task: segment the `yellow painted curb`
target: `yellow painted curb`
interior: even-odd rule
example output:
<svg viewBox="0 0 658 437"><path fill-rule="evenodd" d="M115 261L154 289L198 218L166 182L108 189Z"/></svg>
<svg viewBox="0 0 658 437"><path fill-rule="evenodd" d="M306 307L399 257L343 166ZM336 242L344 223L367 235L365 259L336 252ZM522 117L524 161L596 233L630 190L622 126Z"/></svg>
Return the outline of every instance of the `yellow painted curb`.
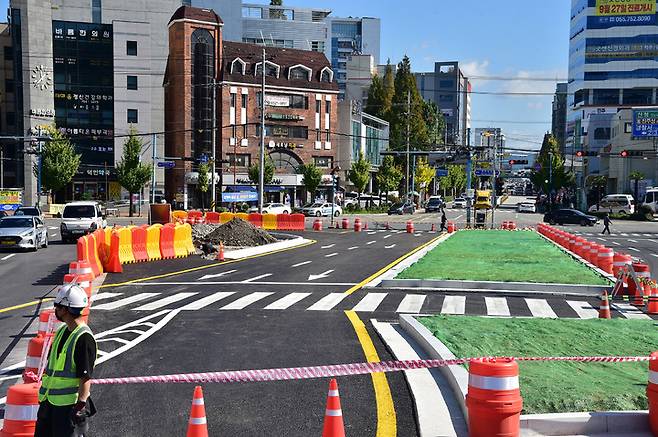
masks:
<svg viewBox="0 0 658 437"><path fill-rule="evenodd" d="M46 298L38 300L37 300L18 305L1 309L0 308L0 313L2 313L27 307L54 300L53 298Z"/></svg>

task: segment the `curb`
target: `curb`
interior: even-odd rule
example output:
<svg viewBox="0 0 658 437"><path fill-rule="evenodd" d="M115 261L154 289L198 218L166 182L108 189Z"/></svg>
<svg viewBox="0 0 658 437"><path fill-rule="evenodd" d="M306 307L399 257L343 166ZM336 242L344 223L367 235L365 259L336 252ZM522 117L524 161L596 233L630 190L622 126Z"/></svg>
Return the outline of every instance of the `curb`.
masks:
<svg viewBox="0 0 658 437"><path fill-rule="evenodd" d="M293 248L307 244L313 241L297 236L295 238L265 245L242 249L232 250L228 250L223 253L226 260L236 260L257 255L260 255L284 249Z"/></svg>

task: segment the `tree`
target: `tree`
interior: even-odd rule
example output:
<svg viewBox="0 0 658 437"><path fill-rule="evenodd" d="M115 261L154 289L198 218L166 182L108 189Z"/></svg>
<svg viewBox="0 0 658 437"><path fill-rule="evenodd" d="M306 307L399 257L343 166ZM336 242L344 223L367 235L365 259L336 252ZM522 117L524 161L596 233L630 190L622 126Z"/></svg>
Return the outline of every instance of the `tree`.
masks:
<svg viewBox="0 0 658 437"><path fill-rule="evenodd" d="M75 153L75 148L70 142L68 138L53 126L47 128L45 133L49 138L42 149L41 160L41 184L44 190L57 191L63 188L70 182L77 172L81 161L81 155ZM38 178L38 164L34 164L34 173Z"/></svg>
<svg viewBox="0 0 658 437"><path fill-rule="evenodd" d="M204 209L205 207L204 202L205 198L205 194L207 193L210 180L209 175L210 170L210 165L206 163L201 163L198 168L198 174L197 187L201 193L201 208Z"/></svg>
<svg viewBox="0 0 658 437"><path fill-rule="evenodd" d="M379 187L386 193L387 200L389 192L398 188L403 176L403 174L399 167L395 165L393 156L386 155L383 160L381 165L380 165L376 176Z"/></svg>
<svg viewBox="0 0 658 437"><path fill-rule="evenodd" d="M423 110L425 106L424 102L417 89L415 78L411 70L411 64L409 58L405 55L403 59L398 65L398 69L395 75L394 88L395 91L392 100L391 114L388 120L391 125L390 132L390 142L392 150L402 150L406 149L406 144L407 122L409 123L410 145L412 150L428 150L430 146L427 128L423 114ZM408 109L408 96L410 96L410 106Z"/></svg>
<svg viewBox="0 0 658 437"><path fill-rule="evenodd" d="M377 75L375 75L368 90L367 104L364 112L383 119L386 115L385 104L385 92L382 79Z"/></svg>
<svg viewBox="0 0 658 437"><path fill-rule="evenodd" d="M274 164L270 158L266 157L264 168L264 185L270 184L273 179L275 168ZM259 161L249 167L248 172L248 176L250 180L253 184L258 185L259 183L259 176L260 172Z"/></svg>
<svg viewBox="0 0 658 437"><path fill-rule="evenodd" d="M636 202L639 202L638 193L639 195L639 181L644 179L645 177L644 173L643 173L639 171L634 171L629 175L629 179L634 182L634 194Z"/></svg>
<svg viewBox="0 0 658 437"><path fill-rule="evenodd" d="M303 176L302 183L311 196L312 201L316 191L321 182L322 178L322 174L320 170L316 167L314 163L307 164L303 164L298 167L297 172Z"/></svg>
<svg viewBox="0 0 658 437"><path fill-rule="evenodd" d="M446 195L446 189L450 190L452 195L456 197L456 193L461 192L465 188L466 184L466 173L464 167L460 165L448 165L447 169L448 171L448 176L443 177L440 179L440 183L443 188L444 196Z"/></svg>
<svg viewBox="0 0 658 437"><path fill-rule="evenodd" d="M273 6L282 6L282 0L271 0L270 5Z"/></svg>
<svg viewBox="0 0 658 437"><path fill-rule="evenodd" d="M443 137L443 133L445 129L445 122L442 114L434 102L428 101L423 101L423 118L428 130L428 135L430 143L436 145L442 142Z"/></svg>
<svg viewBox="0 0 658 437"><path fill-rule="evenodd" d="M116 165L117 181L129 192L130 198L130 208L129 216L133 217L133 194L140 192L144 186L151 178L151 169L149 165L141 163L140 158L143 145L142 140L136 136L136 130L131 127L129 137L124 144L123 149L123 155L120 161Z"/></svg>
<svg viewBox="0 0 658 437"><path fill-rule="evenodd" d="M426 191L430 183L434 179L435 173L434 167L429 166L426 158L419 158L416 164L415 173L414 177L416 182L420 188L421 194L423 190Z"/></svg>
<svg viewBox="0 0 658 437"><path fill-rule="evenodd" d="M348 175L349 179L355 187L357 191L358 195L358 203L360 206L360 195L365 189L370 179L370 171L371 167L370 162L365 159L362 153L359 153L359 157L357 161L352 162L350 171Z"/></svg>
<svg viewBox="0 0 658 437"><path fill-rule="evenodd" d="M587 181L588 185L593 188L596 188L597 192L597 205L601 202L601 192L603 188L607 185L607 177L603 175L598 175L596 176L590 176Z"/></svg>
<svg viewBox="0 0 658 437"><path fill-rule="evenodd" d="M540 187L542 191L550 196L552 191L556 191L562 188L570 187L574 185L574 178L573 174L567 171L564 166L564 159L560 152L558 143L554 136L550 133L546 133L536 162L541 166L539 170L534 170L531 175L531 180L535 186Z"/></svg>

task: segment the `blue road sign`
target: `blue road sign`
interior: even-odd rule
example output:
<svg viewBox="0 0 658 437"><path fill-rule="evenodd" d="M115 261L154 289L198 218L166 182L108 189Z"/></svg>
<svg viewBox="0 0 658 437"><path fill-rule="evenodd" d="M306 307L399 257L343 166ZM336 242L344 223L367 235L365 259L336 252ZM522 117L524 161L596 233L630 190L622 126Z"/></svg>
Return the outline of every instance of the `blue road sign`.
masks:
<svg viewBox="0 0 658 437"><path fill-rule="evenodd" d="M443 169L438 168L436 171L435 176L438 177L443 177L448 176L448 171L447 169Z"/></svg>
<svg viewBox="0 0 658 437"><path fill-rule="evenodd" d="M175 166L175 162L171 161L162 161L157 163L157 166L161 168L169 169L173 169Z"/></svg>
<svg viewBox="0 0 658 437"><path fill-rule="evenodd" d="M539 162L535 162L534 166L534 170L536 171L540 171L542 168L541 164Z"/></svg>
<svg viewBox="0 0 658 437"><path fill-rule="evenodd" d="M487 169L479 168L475 170L475 174L476 176L485 177L490 177L494 175L494 170L492 169ZM500 171L496 171L496 175L498 176L500 175Z"/></svg>
<svg viewBox="0 0 658 437"><path fill-rule="evenodd" d="M202 163L207 163L209 159L207 155L204 154L199 157L199 162Z"/></svg>

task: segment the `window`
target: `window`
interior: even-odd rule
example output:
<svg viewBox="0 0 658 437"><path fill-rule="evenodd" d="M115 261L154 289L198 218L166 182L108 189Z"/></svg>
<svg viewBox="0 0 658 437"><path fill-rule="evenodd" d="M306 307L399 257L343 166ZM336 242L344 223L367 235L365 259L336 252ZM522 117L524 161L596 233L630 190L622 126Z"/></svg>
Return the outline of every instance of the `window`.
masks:
<svg viewBox="0 0 658 437"><path fill-rule="evenodd" d="M290 138L303 139L308 139L308 127L304 126L271 125L265 125L265 136L270 137ZM261 135L260 134L260 123L257 127L257 136Z"/></svg>
<svg viewBox="0 0 658 437"><path fill-rule="evenodd" d="M314 159L314 164L318 167L326 168L330 168L332 167L333 159L332 157L320 157L316 156L312 158Z"/></svg>
<svg viewBox="0 0 658 437"><path fill-rule="evenodd" d="M275 39L269 38L255 38L243 37L242 42L267 46L271 47L288 48L294 48L294 40Z"/></svg>
<svg viewBox="0 0 658 437"><path fill-rule="evenodd" d="M453 95L449 95L443 94L439 96L439 101L444 102L451 102L455 99L453 99Z"/></svg>
<svg viewBox="0 0 658 437"><path fill-rule="evenodd" d="M326 101L325 104L325 113L328 117L330 115L331 111L331 101Z"/></svg>
<svg viewBox="0 0 658 437"><path fill-rule="evenodd" d="M288 9L270 8L269 11L269 19L286 20L290 21L294 20L294 12L292 9Z"/></svg>
<svg viewBox="0 0 658 437"><path fill-rule="evenodd" d="M14 80L12 79L5 79L5 92L7 93L11 93L15 92L15 87Z"/></svg>
<svg viewBox="0 0 658 437"><path fill-rule="evenodd" d="M236 106L236 95L235 93L231 93L230 96L230 106L231 108L235 108Z"/></svg>
<svg viewBox="0 0 658 437"><path fill-rule="evenodd" d="M319 114L320 114L321 110L321 100L316 100L316 113Z"/></svg>
<svg viewBox="0 0 658 437"><path fill-rule="evenodd" d="M628 122L624 123L624 133L632 133L632 123Z"/></svg>
<svg viewBox="0 0 658 437"><path fill-rule="evenodd" d="M450 65L442 65L444 66L440 66L439 72L443 74L447 74L454 73L455 67Z"/></svg>
<svg viewBox="0 0 658 437"><path fill-rule="evenodd" d="M13 60L14 56L13 46L4 46L4 60Z"/></svg>
<svg viewBox="0 0 658 437"><path fill-rule="evenodd" d="M311 41L311 50L317 52L324 52L325 50L325 42L323 41Z"/></svg>
<svg viewBox="0 0 658 437"><path fill-rule="evenodd" d="M296 66L289 69L289 80L303 80L310 81L311 75L312 70L302 66Z"/></svg>
<svg viewBox="0 0 658 437"><path fill-rule="evenodd" d="M243 139L249 138L248 137L248 124L244 124L243 127Z"/></svg>
<svg viewBox="0 0 658 437"><path fill-rule="evenodd" d="M244 112L247 108L248 95L246 94L242 94L241 97L241 107Z"/></svg>
<svg viewBox="0 0 658 437"><path fill-rule="evenodd" d="M234 154L230 153L232 154L228 154L229 166L245 167L249 167L251 165L250 154Z"/></svg>
<svg viewBox="0 0 658 437"><path fill-rule="evenodd" d="M102 9L101 0L91 0L92 14L92 22L95 23L101 23L102 21Z"/></svg>
<svg viewBox="0 0 658 437"><path fill-rule="evenodd" d="M623 105L651 105L652 101L653 90L650 88L645 89L624 89L623 94Z"/></svg>
<svg viewBox="0 0 658 437"><path fill-rule="evenodd" d="M127 75L127 89L130 90L137 90L138 88L138 77L136 76Z"/></svg>
<svg viewBox="0 0 658 437"><path fill-rule="evenodd" d="M611 129L609 128L605 128L599 127L594 130L594 140L609 140L611 137L610 132L611 134Z"/></svg>
<svg viewBox="0 0 658 437"><path fill-rule="evenodd" d="M126 41L126 55L131 56L137 56L137 41L132 41L128 40L130 41Z"/></svg>
<svg viewBox="0 0 658 437"><path fill-rule="evenodd" d="M6 112L6 124L12 126L16 124L16 121L15 112Z"/></svg>
<svg viewBox="0 0 658 437"><path fill-rule="evenodd" d="M327 67L324 67L321 72L320 81L328 83L332 82L333 76L333 71Z"/></svg>
<svg viewBox="0 0 658 437"><path fill-rule="evenodd" d="M262 17L262 8L258 7L242 7L242 17L245 18L252 18L261 19Z"/></svg>
<svg viewBox="0 0 658 437"><path fill-rule="evenodd" d="M619 104L619 89L594 89L593 92L593 105L615 105Z"/></svg>
<svg viewBox="0 0 658 437"><path fill-rule="evenodd" d="M326 18L327 14L326 12L322 11L312 11L311 16L312 14L312 22L322 22Z"/></svg>
<svg viewBox="0 0 658 437"><path fill-rule="evenodd" d="M451 88L451 89L455 87L454 81L450 80L441 80L439 83L439 87L442 88Z"/></svg>
<svg viewBox="0 0 658 437"><path fill-rule="evenodd" d="M279 78L279 73L280 67L276 64L266 61L266 65L265 74L267 76ZM257 64L256 63L255 74L258 78L262 76L262 62L261 62Z"/></svg>
<svg viewBox="0 0 658 437"><path fill-rule="evenodd" d="M136 124L138 123L138 110L136 109L128 109L127 112L127 123Z"/></svg>
<svg viewBox="0 0 658 437"><path fill-rule="evenodd" d="M231 74L235 74L239 72L240 74L244 75L245 73L246 67L246 63L242 60L239 58L237 58L232 61L231 66Z"/></svg>

